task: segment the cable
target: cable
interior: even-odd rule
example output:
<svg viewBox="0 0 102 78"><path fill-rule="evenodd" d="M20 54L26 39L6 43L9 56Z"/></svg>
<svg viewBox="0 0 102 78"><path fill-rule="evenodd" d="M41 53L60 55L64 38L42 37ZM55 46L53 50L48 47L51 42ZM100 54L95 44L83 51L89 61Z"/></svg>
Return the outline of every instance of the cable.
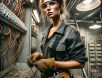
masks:
<svg viewBox="0 0 102 78"><path fill-rule="evenodd" d="M5 44L3 45L4 46L2 50L4 52L2 53L2 57L5 55L7 56L9 53L8 53L11 49L16 47L15 51L16 51L15 54L12 56L12 62L9 60L9 58L6 59L8 60L9 64L11 64L14 63L15 60L15 61L20 51L22 44L24 43L24 38L21 36L21 33L17 32L17 31L11 28L9 26L7 29L6 26L3 26L4 28L3 28L3 33L7 34L8 32L7 30L8 30L9 27L9 32L10 34L9 34L8 38L4 41ZM6 38L6 35L4 35L4 39L3 40ZM22 37L21 39L20 37ZM17 44L17 42L19 43ZM6 44L6 45L5 45Z"/></svg>
<svg viewBox="0 0 102 78"><path fill-rule="evenodd" d="M16 4L17 2L15 9L14 10L15 15L19 9L19 7L18 9L19 4L18 0L15 1L17 1Z"/></svg>
<svg viewBox="0 0 102 78"><path fill-rule="evenodd" d="M24 0L19 1L21 2L21 5L23 5L27 2Z"/></svg>
<svg viewBox="0 0 102 78"><path fill-rule="evenodd" d="M9 26L4 28L6 28L6 30L4 31L4 35L9 35L11 31Z"/></svg>
<svg viewBox="0 0 102 78"><path fill-rule="evenodd" d="M17 49L14 56L12 56L13 58L12 59L12 63L9 59L8 61L9 57L8 59L8 54L6 55L9 65L13 64L17 58L17 56L18 56L23 43L24 43L24 40L23 36L20 43L19 41L19 44L17 48L15 49Z"/></svg>
<svg viewBox="0 0 102 78"><path fill-rule="evenodd" d="M10 0L8 0L6 5L8 8L9 3L10 5Z"/></svg>
<svg viewBox="0 0 102 78"><path fill-rule="evenodd" d="M4 0L2 0L2 3L4 3Z"/></svg>
<svg viewBox="0 0 102 78"><path fill-rule="evenodd" d="M16 1L14 1L12 5L12 9L11 7L12 12L14 12L14 10L17 5Z"/></svg>
<svg viewBox="0 0 102 78"><path fill-rule="evenodd" d="M2 56L4 56L6 54L10 47L9 43L10 45L10 42L11 44L10 39L7 39L5 44L6 44L3 49L4 54L3 52ZM10 26L9 29L8 33L3 33L6 35L4 36L9 35L10 35L11 29L10 31ZM7 42L7 40L8 40L8 41Z"/></svg>
<svg viewBox="0 0 102 78"><path fill-rule="evenodd" d="M2 2L6 5L7 4L7 0L2 0Z"/></svg>
<svg viewBox="0 0 102 78"><path fill-rule="evenodd" d="M10 0L10 3L8 7L9 7L10 10L12 7L12 3L13 5L14 0Z"/></svg>
<svg viewBox="0 0 102 78"><path fill-rule="evenodd" d="M10 9L11 3L12 5L13 0L10 0L10 2L8 6Z"/></svg>

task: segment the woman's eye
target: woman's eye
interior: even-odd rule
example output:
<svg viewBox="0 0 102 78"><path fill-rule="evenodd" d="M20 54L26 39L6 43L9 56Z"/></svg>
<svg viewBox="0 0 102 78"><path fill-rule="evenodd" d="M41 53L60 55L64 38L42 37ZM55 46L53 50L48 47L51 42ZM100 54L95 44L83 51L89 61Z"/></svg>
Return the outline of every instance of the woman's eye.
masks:
<svg viewBox="0 0 102 78"><path fill-rule="evenodd" d="M55 2L50 2L49 5L55 5Z"/></svg>

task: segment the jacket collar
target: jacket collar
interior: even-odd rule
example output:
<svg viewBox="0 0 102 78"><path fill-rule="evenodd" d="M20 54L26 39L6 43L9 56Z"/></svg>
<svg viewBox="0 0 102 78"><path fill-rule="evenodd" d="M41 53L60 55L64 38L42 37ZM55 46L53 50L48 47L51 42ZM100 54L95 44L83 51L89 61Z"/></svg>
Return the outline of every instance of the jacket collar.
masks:
<svg viewBox="0 0 102 78"><path fill-rule="evenodd" d="M56 33L62 34L63 36L65 29L65 23L66 22L62 21L57 30Z"/></svg>
<svg viewBox="0 0 102 78"><path fill-rule="evenodd" d="M63 19L62 21L58 28L55 32L56 33L63 35L64 34L65 26L66 25ZM49 31L52 26L52 24L50 24L50 27L48 27L47 31L44 33L45 35L46 38Z"/></svg>

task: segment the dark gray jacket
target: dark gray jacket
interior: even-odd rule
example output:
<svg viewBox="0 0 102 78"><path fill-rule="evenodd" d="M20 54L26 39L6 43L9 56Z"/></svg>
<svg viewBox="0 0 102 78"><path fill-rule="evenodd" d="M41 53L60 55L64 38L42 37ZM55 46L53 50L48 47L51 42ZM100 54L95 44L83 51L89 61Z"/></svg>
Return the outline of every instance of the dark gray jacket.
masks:
<svg viewBox="0 0 102 78"><path fill-rule="evenodd" d="M86 64L84 63L88 60L87 59L85 56L85 47L80 37L80 35L78 31L74 26L68 25L67 26L64 22L64 20L60 25L56 32L55 32L51 38L47 39L47 37L49 30L51 27L49 27L47 31L44 35L44 37L42 41L42 45L41 47L43 54L44 52L45 58L54 57L55 57L55 60L59 60L57 61L64 60L62 61L69 60L75 60L81 63L82 64Z"/></svg>

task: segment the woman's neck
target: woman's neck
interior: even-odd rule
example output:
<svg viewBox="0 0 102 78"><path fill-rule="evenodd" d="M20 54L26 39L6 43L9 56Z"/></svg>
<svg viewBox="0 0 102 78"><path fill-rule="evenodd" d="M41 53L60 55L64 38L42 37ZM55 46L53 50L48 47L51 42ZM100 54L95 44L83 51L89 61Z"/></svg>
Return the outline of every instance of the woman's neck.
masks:
<svg viewBox="0 0 102 78"><path fill-rule="evenodd" d="M53 23L53 27L55 27L59 26L59 25L61 22L60 16L57 16L59 17L54 17L56 18L52 19Z"/></svg>

